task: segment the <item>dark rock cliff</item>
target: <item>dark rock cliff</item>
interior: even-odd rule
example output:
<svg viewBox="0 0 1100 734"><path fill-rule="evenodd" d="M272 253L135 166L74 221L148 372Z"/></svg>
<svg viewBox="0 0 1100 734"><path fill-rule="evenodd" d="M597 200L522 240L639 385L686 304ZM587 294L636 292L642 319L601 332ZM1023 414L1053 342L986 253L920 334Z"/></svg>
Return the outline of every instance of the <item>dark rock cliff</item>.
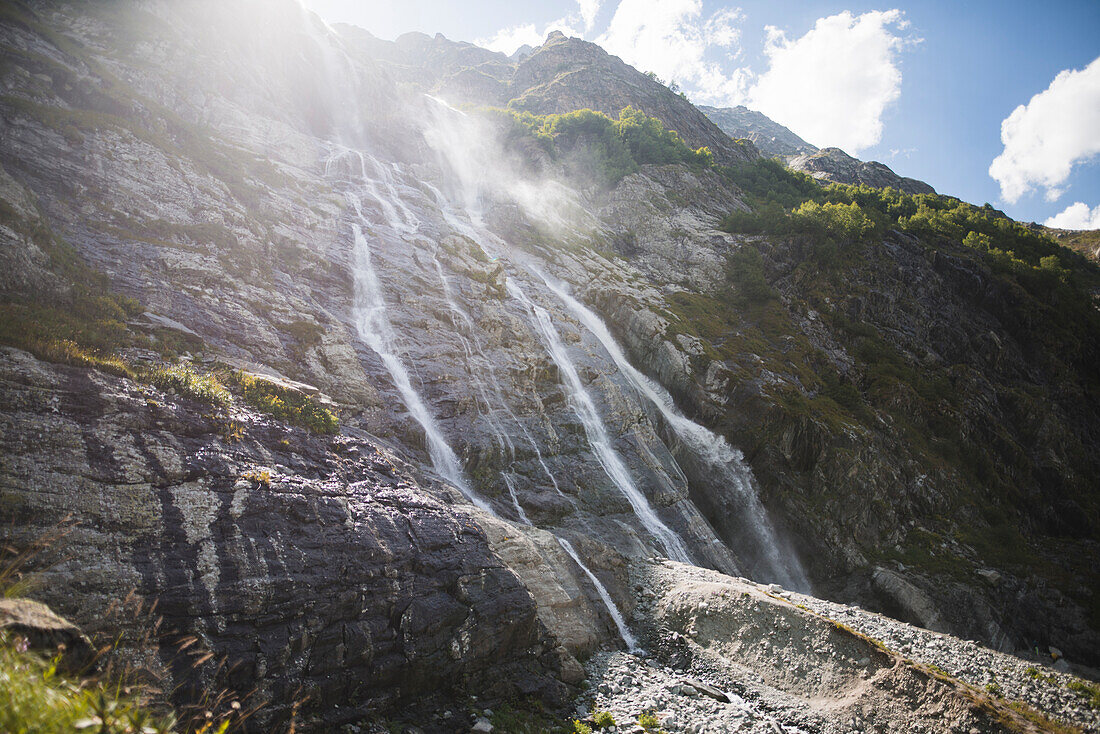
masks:
<svg viewBox="0 0 1100 734"><path fill-rule="evenodd" d="M200 691L224 688L268 702L259 718L272 727L302 700L304 719L325 727L395 712L429 719L439 704L469 692L494 691L500 699L533 694L550 701L563 701L562 666L565 655L539 622L531 595L491 548L475 519L445 491L429 489L376 445L357 436L319 437L241 409L233 415L233 433L203 405L103 374L43 364L24 353L6 348L0 355L0 412L4 417L0 490L18 531L14 543L32 540L71 513L79 525L44 556L40 597L58 611L83 620L90 633L100 632L110 607L134 591L156 602L158 658L152 665L172 674L178 703L193 701ZM193 668L196 650L184 655L179 644L192 635L214 658Z"/></svg>

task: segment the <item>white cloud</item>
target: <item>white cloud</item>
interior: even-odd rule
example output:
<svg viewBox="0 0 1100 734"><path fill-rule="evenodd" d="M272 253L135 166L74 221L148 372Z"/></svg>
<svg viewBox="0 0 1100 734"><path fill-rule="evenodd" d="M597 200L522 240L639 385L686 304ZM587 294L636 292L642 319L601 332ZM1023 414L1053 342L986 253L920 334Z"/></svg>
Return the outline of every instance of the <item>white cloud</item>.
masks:
<svg viewBox="0 0 1100 734"><path fill-rule="evenodd" d="M523 45L537 46L541 45L545 36L539 33L534 24L524 24L502 29L492 37L487 39L479 39L475 43L484 48L510 55Z"/></svg>
<svg viewBox="0 0 1100 734"><path fill-rule="evenodd" d="M1037 187L1047 188L1047 196L1060 196L1059 185L1067 180L1074 165L1100 153L1100 57L1082 70L1064 70L1057 75L1046 90L1032 97L1027 105L1020 105L1001 124L1001 137L1005 150L990 164L989 173L1000 185L1002 197L1012 204Z"/></svg>
<svg viewBox="0 0 1100 734"><path fill-rule="evenodd" d="M668 83L674 81L702 102L723 103L743 97L748 73L739 69L727 73L720 63L708 57L719 51L731 59L739 50L741 11L734 9L722 9L708 16L703 16L701 0L620 0L607 30L595 40L608 51L641 70L654 72Z"/></svg>
<svg viewBox="0 0 1100 734"><path fill-rule="evenodd" d="M579 13L584 26L584 31L591 30L603 0L577 0Z"/></svg>
<svg viewBox="0 0 1100 734"><path fill-rule="evenodd" d="M758 78L749 93L749 104L816 145L840 147L852 155L881 141L884 111L900 96L902 76L897 64L899 51L920 40L901 38L894 32L908 27L901 11L896 10L872 11L856 16L848 11L818 19L814 27L799 39L789 40L784 31L768 26L765 51L770 63L767 71Z"/></svg>
<svg viewBox="0 0 1100 734"><path fill-rule="evenodd" d="M1091 230L1100 229L1100 204L1091 210L1084 202L1076 202L1060 213L1047 219L1044 224L1049 227L1073 230Z"/></svg>
<svg viewBox="0 0 1100 734"><path fill-rule="evenodd" d="M540 32L534 23L522 24L502 29L491 37L475 40L475 44L487 49L510 55L525 44L536 48L542 44L551 31L558 30L568 36L582 37L592 27L603 0L577 0L578 10L545 25Z"/></svg>

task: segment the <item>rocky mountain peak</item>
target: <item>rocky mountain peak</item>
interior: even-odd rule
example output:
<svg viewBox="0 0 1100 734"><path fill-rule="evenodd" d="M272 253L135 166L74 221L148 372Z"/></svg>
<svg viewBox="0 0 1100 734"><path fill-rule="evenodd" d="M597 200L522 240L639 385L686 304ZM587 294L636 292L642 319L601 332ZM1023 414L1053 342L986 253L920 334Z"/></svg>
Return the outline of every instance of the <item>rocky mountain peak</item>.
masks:
<svg viewBox="0 0 1100 734"><path fill-rule="evenodd" d="M774 156L791 156L816 153L819 149L804 140L787 128L773 121L763 114L741 105L731 108L721 108L699 105L698 107L726 133L733 138L745 138L752 141L762 154Z"/></svg>
<svg viewBox="0 0 1100 734"><path fill-rule="evenodd" d="M684 96L673 92L664 85L608 53L599 45L555 31L550 34L544 44L518 65L511 82L512 106L538 114L562 113L587 108L616 117L623 108L631 106L663 121L666 127L676 131L693 147L709 147L719 161L729 163L750 161L758 155L755 148L734 142Z"/></svg>
<svg viewBox="0 0 1100 734"><path fill-rule="evenodd" d="M893 188L911 194L928 194L935 193L934 188L921 180L900 176L884 164L874 161L866 162L852 157L837 147L828 147L815 152L801 154L789 159L788 164L791 169L806 172L818 180L855 185L861 184L877 188Z"/></svg>

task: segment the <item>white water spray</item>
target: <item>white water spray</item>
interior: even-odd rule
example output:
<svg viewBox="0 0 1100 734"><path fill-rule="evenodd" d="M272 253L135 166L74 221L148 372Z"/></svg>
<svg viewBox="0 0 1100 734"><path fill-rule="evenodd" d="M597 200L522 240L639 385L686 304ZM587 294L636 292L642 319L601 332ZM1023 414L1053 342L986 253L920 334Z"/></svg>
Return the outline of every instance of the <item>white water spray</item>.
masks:
<svg viewBox="0 0 1100 734"><path fill-rule="evenodd" d="M679 440L716 472L721 479L737 492L750 516L746 525L756 535L755 539L770 573L783 585L797 589L810 589L809 581L797 558L791 552L781 553L781 545L753 484L751 472L740 451L735 449L723 438L681 414L668 391L632 366L604 323L597 315L570 295L561 284L554 281L539 269L532 269L568 309L600 342L620 371L641 395L648 399L658 410Z"/></svg>
<svg viewBox="0 0 1100 734"><path fill-rule="evenodd" d="M592 399L581 380L577 369L564 346L547 312L528 298L518 283L510 278L506 286L510 294L523 304L532 318L532 322L543 338L544 344L564 379L563 383L569 392L574 410L584 426L589 443L608 476L627 500L647 531L657 538L670 558L688 564L693 563L682 539L659 518L643 493L638 489L624 463L611 444L611 440Z"/></svg>
<svg viewBox="0 0 1100 734"><path fill-rule="evenodd" d="M465 478L459 461L421 397L413 386L406 368L395 352L393 330L388 318L386 305L379 280L373 266L370 246L362 228L370 225L362 210L359 197L348 191L347 198L359 221L352 225L355 246L356 324L360 337L379 357L393 381L410 413L424 431L433 468L446 480L459 489L471 502L484 511L492 513L490 506L474 493ZM384 216L392 212L392 219L386 223L398 231L409 224L398 219L395 207L383 207ZM382 202L376 187L365 186L366 191Z"/></svg>

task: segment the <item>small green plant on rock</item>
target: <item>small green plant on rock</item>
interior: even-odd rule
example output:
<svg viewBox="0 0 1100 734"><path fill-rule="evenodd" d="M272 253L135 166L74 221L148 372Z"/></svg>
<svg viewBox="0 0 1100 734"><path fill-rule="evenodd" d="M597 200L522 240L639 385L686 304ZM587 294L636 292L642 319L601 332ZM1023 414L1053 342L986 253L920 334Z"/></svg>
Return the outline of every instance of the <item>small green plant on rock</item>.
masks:
<svg viewBox="0 0 1100 734"><path fill-rule="evenodd" d="M281 385L258 376L238 371L232 371L227 378L230 384L238 388L244 401L251 406L279 420L306 428L314 433L329 434L337 433L338 428L338 419L335 413L320 403L317 399L291 387Z"/></svg>
<svg viewBox="0 0 1100 734"><path fill-rule="evenodd" d="M639 715L637 721L638 725L647 732L655 732L659 731L659 720L655 713L648 711Z"/></svg>
<svg viewBox="0 0 1100 734"><path fill-rule="evenodd" d="M595 713L593 720L597 729L604 729L614 727L616 723L610 711L600 711Z"/></svg>
<svg viewBox="0 0 1100 734"><path fill-rule="evenodd" d="M269 487L271 482L271 474L269 470L265 469L261 470L250 470L241 475L241 478L248 480L265 487Z"/></svg>
<svg viewBox="0 0 1100 734"><path fill-rule="evenodd" d="M579 720L574 719L572 723L573 723L573 730L574 734L592 734L592 728Z"/></svg>
<svg viewBox="0 0 1100 734"><path fill-rule="evenodd" d="M990 694L994 696L999 696L1002 694L1002 690L998 683L993 682L986 684L986 691Z"/></svg>
<svg viewBox="0 0 1100 734"><path fill-rule="evenodd" d="M1073 680L1067 683L1067 688L1085 700L1092 709L1100 709L1100 686L1092 685L1080 680Z"/></svg>
<svg viewBox="0 0 1100 734"><path fill-rule="evenodd" d="M214 374L196 371L190 364L182 363L173 365L164 365L147 368L138 372L137 379L150 383L165 391L171 391L188 398L215 406L225 407L230 403L230 394Z"/></svg>

